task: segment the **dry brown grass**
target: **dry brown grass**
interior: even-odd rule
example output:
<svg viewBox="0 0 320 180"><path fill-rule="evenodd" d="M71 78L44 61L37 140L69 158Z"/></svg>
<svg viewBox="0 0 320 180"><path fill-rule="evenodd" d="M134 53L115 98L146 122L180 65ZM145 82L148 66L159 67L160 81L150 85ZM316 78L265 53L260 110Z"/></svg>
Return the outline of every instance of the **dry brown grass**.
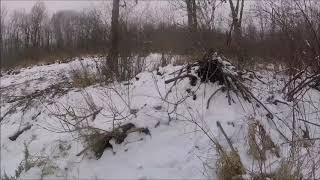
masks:
<svg viewBox="0 0 320 180"><path fill-rule="evenodd" d="M71 73L71 77L72 85L75 87L80 88L84 88L90 86L99 82L102 80L101 75L99 75L99 73L93 71L80 62L81 66L80 68L72 70Z"/></svg>
<svg viewBox="0 0 320 180"><path fill-rule="evenodd" d="M249 121L248 128L248 136L249 154L256 160L260 161L264 161L267 159L266 156L267 151L271 151L269 152L277 157L280 157L279 151L279 147L272 141L271 137L267 134L265 129L262 124L258 121L254 119L250 119Z"/></svg>
<svg viewBox="0 0 320 180"><path fill-rule="evenodd" d="M201 59L201 55L177 55L173 58L174 60L172 62L174 66L179 65L184 65L188 63L194 63L198 60Z"/></svg>
<svg viewBox="0 0 320 180"><path fill-rule="evenodd" d="M273 172L273 178L271 179L278 180L297 180L302 179L299 172L295 171L294 164L292 161L285 160L281 162L280 166L274 174Z"/></svg>
<svg viewBox="0 0 320 180"><path fill-rule="evenodd" d="M75 72L74 70L71 76L72 83L74 87L82 88L87 87L91 85L96 84L98 81L97 74L91 73L83 73L83 71L77 70Z"/></svg>
<svg viewBox="0 0 320 180"><path fill-rule="evenodd" d="M301 174L297 171L296 171L294 167L294 163L292 161L284 160L280 163L280 166L274 172L268 173L251 174L251 179L256 180L268 180L266 179L275 180L298 180L302 179L302 178Z"/></svg>
<svg viewBox="0 0 320 180"><path fill-rule="evenodd" d="M241 161L239 154L233 151L229 152L224 151L219 154L219 157L216 164L217 172L217 176L219 180L226 180L239 179L243 179L241 175L245 174L245 170Z"/></svg>
<svg viewBox="0 0 320 180"><path fill-rule="evenodd" d="M174 66L179 65L183 65L187 63L189 61L186 59L189 59L185 56L176 56L173 62L173 64Z"/></svg>
<svg viewBox="0 0 320 180"><path fill-rule="evenodd" d="M102 155L104 151L107 147L112 147L109 141L112 138L110 137L106 137L106 135L102 133L100 133L96 131L94 131L94 132L88 135L84 136L84 141L86 145L90 151L91 152L93 152L95 157L99 159Z"/></svg>

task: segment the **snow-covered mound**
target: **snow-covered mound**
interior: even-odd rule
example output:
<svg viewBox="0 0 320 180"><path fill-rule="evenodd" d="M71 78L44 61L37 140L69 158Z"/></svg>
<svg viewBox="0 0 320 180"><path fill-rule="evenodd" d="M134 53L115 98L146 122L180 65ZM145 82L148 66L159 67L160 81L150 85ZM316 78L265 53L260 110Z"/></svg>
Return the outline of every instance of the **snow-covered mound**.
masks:
<svg viewBox="0 0 320 180"><path fill-rule="evenodd" d="M209 108L206 104L211 95L221 87L216 83L201 83L200 79L195 86L191 86L188 77L176 82L165 83L166 80L174 78L182 67L169 65L158 70L141 72L129 82L121 83L116 82L106 85L95 84L81 89L72 86L71 77L71 71L80 66L79 59L68 63L39 66L23 69L17 75L4 75L1 80L1 176L16 177L23 179L179 179L198 179L217 178L217 171L216 162L218 158L212 139L216 140L225 149L230 150L229 142L217 124L218 121L234 147L239 154L243 165L247 172L243 177L249 176L251 172L260 172L259 165L249 152L248 133L248 124L253 120L259 121L275 145L279 148L279 157L268 151L267 156L268 167L264 167L264 173L274 172L289 154L291 135L290 131L292 115L290 103L282 99L281 89L285 82L285 76L268 71L257 72L254 76L259 76L259 80L250 76L245 82L257 99L263 103L274 115L273 119L268 118L268 112L258 104L245 101L233 94L235 102L229 105L225 92L219 92L211 99ZM90 131L86 128L110 131L115 127L127 123L132 123L136 126L148 128L150 136L137 132L130 133L120 145L111 140L113 149L107 148L99 159L95 158L93 154L88 151L79 156L79 152L86 148L85 133ZM311 113L320 106L319 93L311 90L305 101L312 99L314 103L314 107L309 106L304 108L310 122L317 123L319 113ZM319 128L297 121L297 135L308 126L311 137L319 137ZM315 155L317 149L311 146L298 152L316 162L320 160L319 156ZM96 59L85 58L81 62L93 70L96 64ZM303 175L307 178L312 168L307 168ZM307 161L302 161L303 165L308 167L313 165ZM18 131L22 132L14 140L12 138ZM319 177L319 171L315 172L314 177Z"/></svg>

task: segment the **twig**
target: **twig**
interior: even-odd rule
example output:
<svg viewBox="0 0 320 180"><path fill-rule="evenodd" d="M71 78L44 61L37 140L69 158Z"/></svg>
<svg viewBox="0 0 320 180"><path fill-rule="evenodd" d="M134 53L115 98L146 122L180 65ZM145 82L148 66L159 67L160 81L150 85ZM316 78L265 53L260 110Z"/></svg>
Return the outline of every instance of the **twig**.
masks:
<svg viewBox="0 0 320 180"><path fill-rule="evenodd" d="M18 131L13 135L8 138L12 141L15 141L22 133L30 129L31 129L32 125L29 125L25 127L19 131Z"/></svg>
<svg viewBox="0 0 320 180"><path fill-rule="evenodd" d="M187 75L178 76L171 79L165 81L165 85L166 84L176 81L180 79L184 79L184 78L188 77L192 79L197 79L197 77L193 75L189 74L185 74Z"/></svg>
<svg viewBox="0 0 320 180"><path fill-rule="evenodd" d="M207 102L207 109L209 109L210 102L213 97L214 97L217 92L223 89L223 87L221 87L215 91L209 98Z"/></svg>

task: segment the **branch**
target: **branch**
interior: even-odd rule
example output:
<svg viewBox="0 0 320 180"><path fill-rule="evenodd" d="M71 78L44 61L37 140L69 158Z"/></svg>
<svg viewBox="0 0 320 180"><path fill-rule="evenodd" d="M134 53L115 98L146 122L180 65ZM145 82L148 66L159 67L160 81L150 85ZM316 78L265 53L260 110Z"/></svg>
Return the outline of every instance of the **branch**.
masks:
<svg viewBox="0 0 320 180"><path fill-rule="evenodd" d="M197 77L193 75L189 74L185 74L187 75L178 76L171 79L165 81L165 84L167 84L175 81L180 79L184 79L184 78L188 77L192 79L197 79Z"/></svg>
<svg viewBox="0 0 320 180"><path fill-rule="evenodd" d="M209 98L207 102L207 110L209 108L210 102L213 97L214 97L217 92L223 89L223 87L221 87L215 91Z"/></svg>
<svg viewBox="0 0 320 180"><path fill-rule="evenodd" d="M218 121L217 120L217 125L219 129L220 129L227 141L232 151L236 153L236 151L233 146L231 141L228 137L226 133L222 127L220 122Z"/></svg>
<svg viewBox="0 0 320 180"><path fill-rule="evenodd" d="M12 141L15 141L23 132L28 130L31 129L32 125L29 125L25 127L19 131L18 131L13 135L8 138Z"/></svg>

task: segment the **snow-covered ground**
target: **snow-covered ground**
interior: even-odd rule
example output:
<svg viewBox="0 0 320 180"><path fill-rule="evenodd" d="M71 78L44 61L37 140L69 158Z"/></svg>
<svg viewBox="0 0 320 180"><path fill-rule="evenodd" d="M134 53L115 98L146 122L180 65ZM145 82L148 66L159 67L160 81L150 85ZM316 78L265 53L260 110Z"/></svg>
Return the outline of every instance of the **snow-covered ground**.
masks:
<svg viewBox="0 0 320 180"><path fill-rule="evenodd" d="M54 84L70 81L70 72L80 66L79 59L68 63L54 64L21 69L17 75L5 75L1 77L1 117L4 117L1 121L1 177L5 174L12 177L23 167L19 175L20 179L170 179L198 179L217 178L215 164L218 157L212 142L208 136L216 138L225 149L229 149L226 139L217 126L217 121L219 121L239 153L243 164L248 172L260 170L258 166L248 153L247 132L249 120L254 118L264 125L265 129L272 139L280 148L280 158L276 157L269 153L267 159L266 171L270 172L278 167L282 159L289 155L289 145L277 129L280 129L285 136L291 138L290 130L285 124L291 124L292 112L289 106L283 103L272 104L274 99L288 103L283 98L281 90L285 82L285 75L264 70L257 73L265 84L255 79L245 82L255 95L276 116L273 120L266 118L268 113L262 108L234 97L236 103L229 105L225 93L219 92L211 101L207 110L207 102L212 93L218 89L220 85L211 83L201 84L199 80L196 86L191 86L188 77L181 81L171 89L173 83L165 84L165 81L177 75L174 72L182 67L169 65L156 71L148 67L154 67L154 62L159 61L160 55L154 54L146 60L149 64L144 72L140 73L128 83L114 83L102 86L97 84L82 89L66 86L67 91L54 95L50 91L46 95L18 105L12 99L46 89ZM101 158L97 160L89 152L79 156L75 156L84 149L85 145L77 132L68 133L63 132L69 128L60 119L69 119L74 122L66 112L73 112L81 118L96 110L101 110L95 117L89 116L81 123L86 122L90 126L110 131L113 126L112 120L116 117L115 125L131 122L138 127L146 127L150 130L151 136L146 135L136 132L129 135L122 144L113 143L113 153L111 149L106 149ZM319 93L311 90L306 96L305 100L312 100L313 105L303 104L304 114L309 121L316 123L319 119L320 98ZM305 174L309 173L310 160L319 161L319 146L312 146L309 150L301 149L300 154L308 154L302 163L307 169ZM320 137L319 127L307 125L302 122L297 122L301 129L308 126L311 137ZM14 142L8 138L27 125L32 125L31 129L24 132ZM93 58L84 58L81 62L93 68L97 59ZM25 163L26 148L29 153L27 168ZM173 105L182 98L186 99L177 106ZM316 171L315 177L320 177L320 172ZM10 113L4 116L9 109L13 109ZM167 101L163 100L168 93Z"/></svg>

